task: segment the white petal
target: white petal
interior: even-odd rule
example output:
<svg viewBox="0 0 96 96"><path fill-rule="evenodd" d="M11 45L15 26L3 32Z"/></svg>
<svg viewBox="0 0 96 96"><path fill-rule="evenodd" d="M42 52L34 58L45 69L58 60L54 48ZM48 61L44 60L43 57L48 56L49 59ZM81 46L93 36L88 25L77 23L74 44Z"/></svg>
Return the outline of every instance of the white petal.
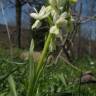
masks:
<svg viewBox="0 0 96 96"><path fill-rule="evenodd" d="M46 7L44 6L43 5L39 12L40 13L41 13L46 10Z"/></svg>
<svg viewBox="0 0 96 96"><path fill-rule="evenodd" d="M38 19L39 15L40 14L34 13L32 13L29 15L35 19Z"/></svg>
<svg viewBox="0 0 96 96"><path fill-rule="evenodd" d="M57 26L53 26L51 27L49 32L53 34L58 35L59 33L59 28Z"/></svg>
<svg viewBox="0 0 96 96"><path fill-rule="evenodd" d="M37 28L38 29L41 25L41 24L40 20L36 20L34 24L32 25L32 29Z"/></svg>
<svg viewBox="0 0 96 96"><path fill-rule="evenodd" d="M61 14L61 17L66 18L68 16L67 12L65 12Z"/></svg>
<svg viewBox="0 0 96 96"><path fill-rule="evenodd" d="M42 10L41 9L39 13L40 19L44 19L44 18L48 17L51 12L52 8L53 7L49 6L47 7L45 9L45 6Z"/></svg>

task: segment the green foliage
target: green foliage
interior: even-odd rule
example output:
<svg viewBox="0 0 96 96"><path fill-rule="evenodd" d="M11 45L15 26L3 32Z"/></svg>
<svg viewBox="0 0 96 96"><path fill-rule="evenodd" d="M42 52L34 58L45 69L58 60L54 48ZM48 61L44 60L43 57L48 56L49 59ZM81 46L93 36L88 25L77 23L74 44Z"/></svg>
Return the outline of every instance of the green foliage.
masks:
<svg viewBox="0 0 96 96"><path fill-rule="evenodd" d="M18 96L16 91L16 87L15 82L12 75L11 74L8 78L8 80L10 88L10 96Z"/></svg>
<svg viewBox="0 0 96 96"><path fill-rule="evenodd" d="M79 82L77 82L77 79L81 78L80 77L81 72L78 71L73 68L69 65L66 64L62 58L56 63L58 64L55 65L51 63L49 67L49 64L45 66L45 68L42 73L42 75L39 80L39 87L37 93L37 95L42 96L58 96L66 94L65 96L69 94L75 94L72 96L78 96L79 93L80 95L81 96L95 96L96 94L96 86L95 88L94 84L79 85ZM29 79L28 80L29 68L29 64L25 65L17 65L13 63L13 64L8 63L8 62L3 60L4 57L1 57L0 62L0 96L8 96L11 90L10 91L10 86L8 82L7 83L8 76L5 80L4 78L2 83L1 80L2 82L2 75L3 77L9 73L12 74L12 78L14 77L16 91L18 95L19 96L25 96L28 87L27 83ZM95 58L91 59L93 60L95 64L93 65L90 64L89 59L89 58L85 56L86 57L81 58L76 61L74 61L74 66L76 66L84 72L91 70L95 75L96 73L96 60ZM11 71L18 66L18 70L17 68L14 72ZM19 62L17 58L15 61ZM4 55L4 54L6 55L5 53L1 53ZM8 57L5 59L9 59ZM34 62L33 59L32 62ZM80 91L79 89L80 86Z"/></svg>

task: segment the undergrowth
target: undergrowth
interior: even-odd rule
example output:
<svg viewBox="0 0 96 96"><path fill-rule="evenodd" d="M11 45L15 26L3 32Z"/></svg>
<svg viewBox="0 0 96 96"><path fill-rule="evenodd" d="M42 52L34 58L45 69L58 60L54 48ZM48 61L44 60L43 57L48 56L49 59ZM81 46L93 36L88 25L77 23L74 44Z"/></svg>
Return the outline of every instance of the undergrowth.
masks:
<svg viewBox="0 0 96 96"><path fill-rule="evenodd" d="M88 84L80 85L78 79L80 79L81 72L78 71L74 69L69 65L65 63L64 64L64 60L60 59L56 65L54 63L47 66L43 72L44 73L42 77L41 77L39 82L40 82L41 86L40 84L41 91L40 89L40 94L39 96L72 96L96 96L96 86L95 88L94 84ZM16 89L18 93L18 96L25 96L26 86L27 79L26 79L28 74L27 73L27 68L28 68L27 64L24 64L20 65L8 62L7 60L10 60L10 58L5 56L7 55L6 52L6 50L2 50L0 56L0 94L1 94L0 96L5 96L4 93L7 96L8 92L10 91L10 86L9 88L8 80L7 80L10 73L12 75L16 84ZM74 66L75 66L82 70L82 72L91 71L95 74L96 74L96 62L94 58L92 59L94 62L94 64L92 66L89 61L89 60L86 56L81 58L80 58L74 62ZM20 62L19 58L15 58L16 60L14 61ZM6 60L4 60L4 56L3 58L4 55L6 58ZM43 87L43 91L42 89Z"/></svg>

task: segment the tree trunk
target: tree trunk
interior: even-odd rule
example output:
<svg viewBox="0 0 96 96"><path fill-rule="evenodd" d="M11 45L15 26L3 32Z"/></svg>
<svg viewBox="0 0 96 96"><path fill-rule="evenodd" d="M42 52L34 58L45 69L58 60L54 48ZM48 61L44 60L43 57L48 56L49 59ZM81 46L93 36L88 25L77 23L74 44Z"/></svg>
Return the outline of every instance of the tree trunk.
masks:
<svg viewBox="0 0 96 96"><path fill-rule="evenodd" d="M17 42L17 47L20 48L21 48L21 4L20 0L16 0L16 27L17 37L16 44Z"/></svg>

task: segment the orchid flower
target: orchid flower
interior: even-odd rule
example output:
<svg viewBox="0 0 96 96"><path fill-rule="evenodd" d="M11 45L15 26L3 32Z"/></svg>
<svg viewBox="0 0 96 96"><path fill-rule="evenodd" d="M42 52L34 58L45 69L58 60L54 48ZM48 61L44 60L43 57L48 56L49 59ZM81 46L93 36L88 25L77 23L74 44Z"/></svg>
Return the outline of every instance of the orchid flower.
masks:
<svg viewBox="0 0 96 96"><path fill-rule="evenodd" d="M32 25L32 29L36 28L37 29L41 26L42 22L41 24L40 20L36 20L34 24Z"/></svg>
<svg viewBox="0 0 96 96"><path fill-rule="evenodd" d="M34 18L35 19L36 19L35 23L32 25L32 29L37 28L39 28L41 25L41 21L40 20L44 19L50 15L48 14L50 14L52 9L51 6L45 7L44 5L39 12L39 14L36 9L36 13L31 13L30 16Z"/></svg>
<svg viewBox="0 0 96 96"><path fill-rule="evenodd" d="M63 12L57 20L56 23L57 26L62 27L65 23L66 25L68 21L66 19L68 15L67 16L67 12L64 12L64 14Z"/></svg>
<svg viewBox="0 0 96 96"><path fill-rule="evenodd" d="M49 32L52 34L58 35L59 33L59 28L55 25L51 27Z"/></svg>
<svg viewBox="0 0 96 96"><path fill-rule="evenodd" d="M39 14L36 10L36 13L31 13L30 16L37 20L41 20L44 19L49 16L49 15L51 11L52 7L50 6L47 7L43 6L39 12Z"/></svg>

